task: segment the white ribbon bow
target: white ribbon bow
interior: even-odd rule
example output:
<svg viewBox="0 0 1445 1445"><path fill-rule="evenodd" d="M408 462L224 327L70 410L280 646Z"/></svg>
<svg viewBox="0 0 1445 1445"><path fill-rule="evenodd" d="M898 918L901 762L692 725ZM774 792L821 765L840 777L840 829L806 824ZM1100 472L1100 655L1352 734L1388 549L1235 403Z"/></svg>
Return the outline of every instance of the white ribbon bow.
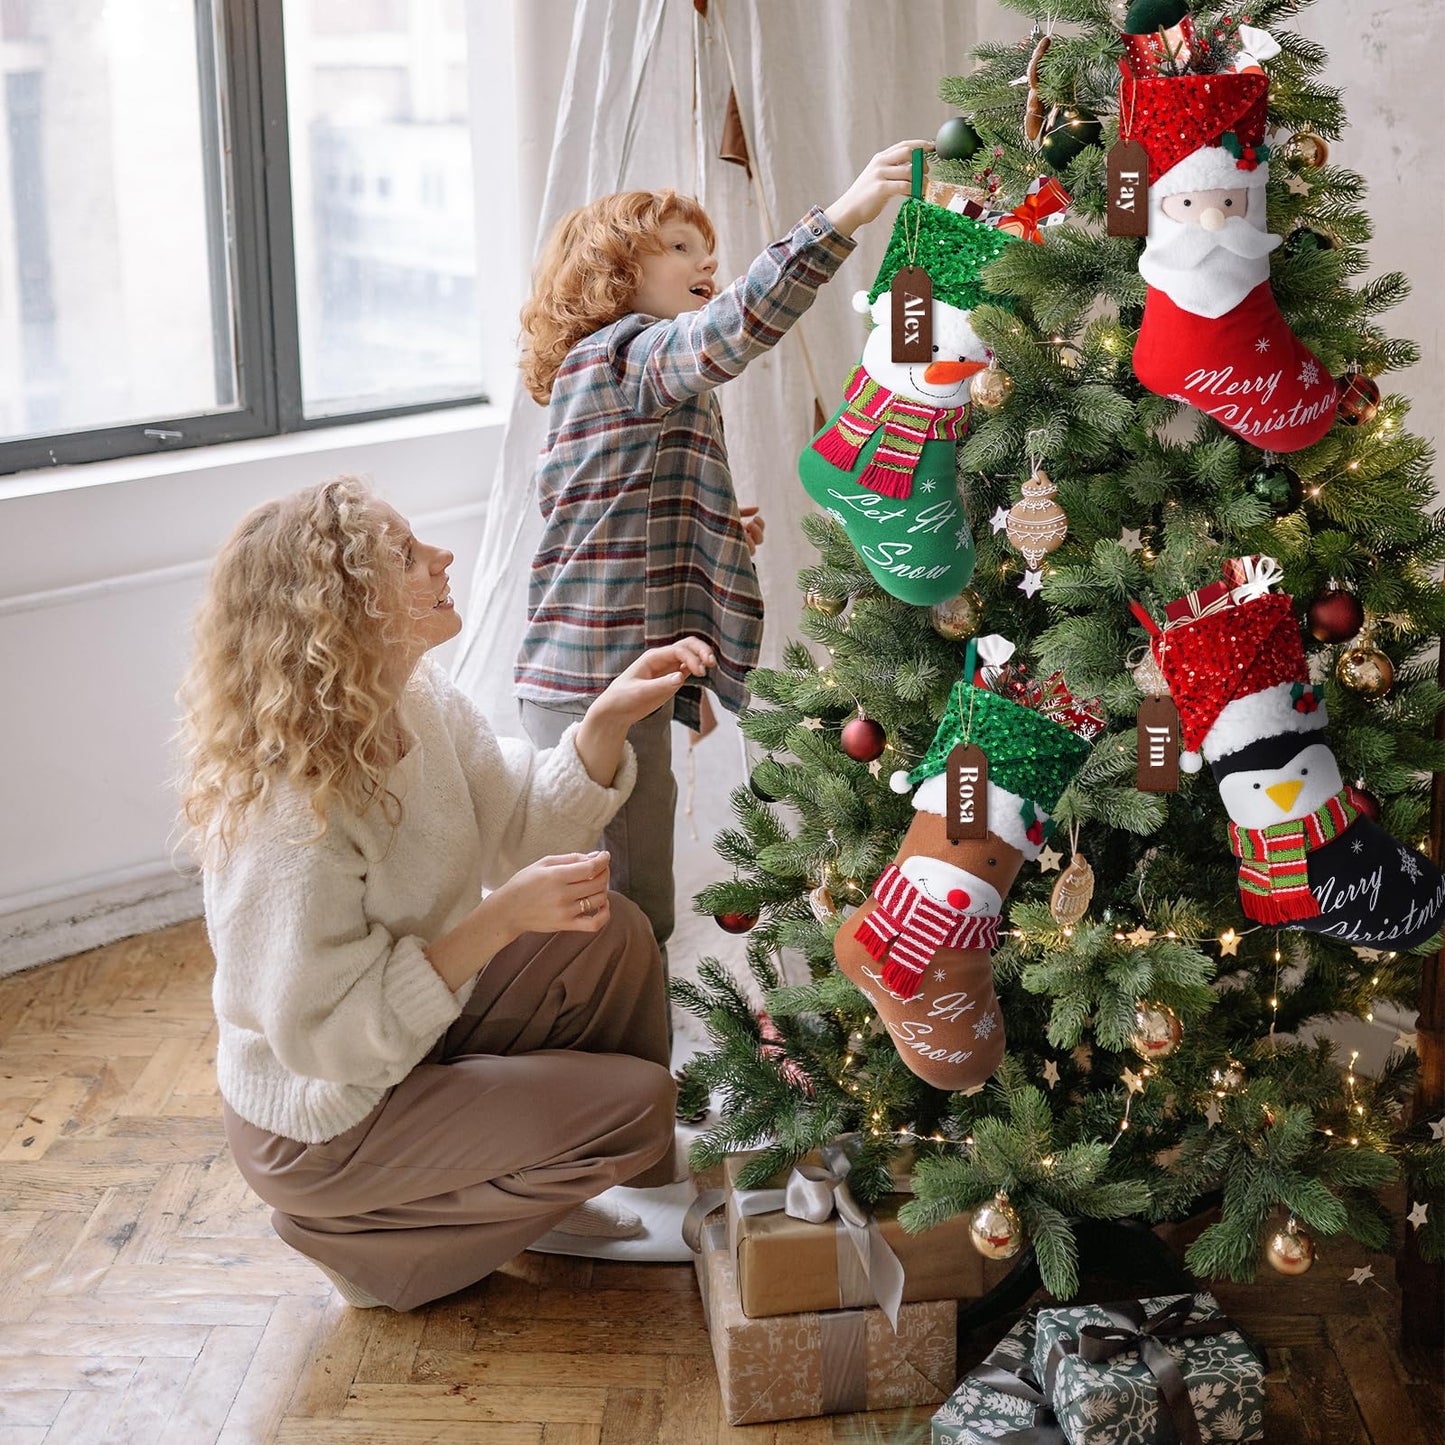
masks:
<svg viewBox="0 0 1445 1445"><path fill-rule="evenodd" d="M1280 54L1281 47L1271 34L1261 29L1247 25L1241 25L1237 33L1243 58L1249 63L1262 65L1263 62Z"/></svg>
<svg viewBox="0 0 1445 1445"><path fill-rule="evenodd" d="M1284 575L1283 568L1274 558L1264 555L1233 558L1233 565L1243 576L1243 580L1231 588L1231 597L1236 604L1241 604L1266 594Z"/></svg>

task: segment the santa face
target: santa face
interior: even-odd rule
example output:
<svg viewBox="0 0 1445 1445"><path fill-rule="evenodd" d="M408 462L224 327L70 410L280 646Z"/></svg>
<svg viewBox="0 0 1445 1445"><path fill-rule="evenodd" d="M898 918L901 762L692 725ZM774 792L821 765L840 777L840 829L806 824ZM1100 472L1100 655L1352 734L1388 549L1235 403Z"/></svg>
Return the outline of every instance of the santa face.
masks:
<svg viewBox="0 0 1445 1445"><path fill-rule="evenodd" d="M1268 168L1260 165L1254 171L1236 173L1248 180L1241 185L1169 192L1167 174L1149 192L1149 237L1139 264L1140 273L1149 285L1165 293L1181 310L1212 319L1231 311L1269 276L1268 256L1283 239L1266 231L1265 202Z"/></svg>
<svg viewBox="0 0 1445 1445"><path fill-rule="evenodd" d="M933 358L930 362L898 363L892 360L891 290L880 295L869 309L875 324L866 341L860 364L875 382L890 391L937 408L957 408L969 404L968 380L987 365L989 350L971 329L967 312L935 300L932 309Z"/></svg>
<svg viewBox="0 0 1445 1445"><path fill-rule="evenodd" d="M998 891L985 880L944 860L922 854L916 854L902 860L898 868L910 882L931 900L959 914L993 916L1001 914L1002 899Z"/></svg>
<svg viewBox="0 0 1445 1445"><path fill-rule="evenodd" d="M1337 763L1329 746L1322 741L1303 746L1285 766L1230 773L1219 782L1220 796L1232 821L1241 828L1259 829L1309 816L1341 790L1343 784Z"/></svg>

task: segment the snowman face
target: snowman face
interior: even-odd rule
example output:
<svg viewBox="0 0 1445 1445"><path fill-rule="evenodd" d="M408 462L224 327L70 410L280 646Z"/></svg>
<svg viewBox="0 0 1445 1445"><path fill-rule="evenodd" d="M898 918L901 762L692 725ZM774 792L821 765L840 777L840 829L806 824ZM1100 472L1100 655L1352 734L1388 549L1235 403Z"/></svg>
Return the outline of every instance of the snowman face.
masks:
<svg viewBox="0 0 1445 1445"><path fill-rule="evenodd" d="M1219 786L1221 798L1231 819L1240 827L1256 829L1306 817L1342 788L1342 779L1334 756L1326 743L1317 742L1304 747L1286 764L1280 768L1236 772L1225 777Z"/></svg>
<svg viewBox="0 0 1445 1445"><path fill-rule="evenodd" d="M968 399L969 378L986 367L989 351L969 325L967 312L935 300L933 304L933 360L925 363L895 363L892 359L891 290L880 295L869 310L875 324L866 341L861 361L867 374L885 389L938 408L966 406Z"/></svg>
<svg viewBox="0 0 1445 1445"><path fill-rule="evenodd" d="M916 854L903 859L898 866L901 873L917 888L933 901L959 914L996 916L1001 912L1002 899L998 891L984 879L937 858L922 854Z"/></svg>

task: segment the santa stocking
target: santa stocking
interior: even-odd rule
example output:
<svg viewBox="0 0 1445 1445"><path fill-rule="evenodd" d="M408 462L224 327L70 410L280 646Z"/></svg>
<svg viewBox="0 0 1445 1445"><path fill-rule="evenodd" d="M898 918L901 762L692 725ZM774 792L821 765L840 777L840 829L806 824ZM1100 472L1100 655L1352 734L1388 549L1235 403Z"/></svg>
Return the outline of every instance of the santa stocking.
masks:
<svg viewBox="0 0 1445 1445"><path fill-rule="evenodd" d="M876 323L847 385L844 402L801 455L798 469L807 494L840 523L872 575L889 594L921 607L957 596L972 576L975 553L969 519L954 474L957 444L967 431L970 377L985 367L989 354L968 323L968 312L982 296L977 269L1010 245L1012 237L969 217L914 198L905 202L873 289L854 298ZM928 317L926 354L920 360L895 360L893 310L905 307L905 295ZM928 301L917 299L917 277L925 271Z"/></svg>
<svg viewBox="0 0 1445 1445"><path fill-rule="evenodd" d="M1120 96L1121 141L1140 145L1148 161L1148 239L1138 267L1149 288L1133 359L1135 374L1149 390L1190 404L1264 451L1293 452L1320 440L1336 419L1336 391L1333 379L1292 332L1278 309L1269 282L1269 256L1281 239L1266 230L1267 148L1264 144L1268 80L1262 72L1167 76L1133 74L1124 62Z"/></svg>
<svg viewBox="0 0 1445 1445"><path fill-rule="evenodd" d="M840 968L867 996L909 1068L932 1087L952 1091L980 1087L997 1067L1004 1053L1005 1032L992 981L991 953L999 935L1003 902L1025 860L1037 857L1052 823L1048 813L1088 752L1087 740L1042 710L1045 690L1036 688L1029 707L997 693L961 682L956 686L929 753L913 772L895 774L894 787L916 785L915 816L894 860L874 884L871 895L835 935L835 956ZM986 761L986 781L972 773L968 754L948 766L955 749L977 747ZM950 820L966 817L973 818L978 838L950 838ZM1066 712L1067 693L1054 692L1047 705ZM965 676L973 676L971 648Z"/></svg>
<svg viewBox="0 0 1445 1445"><path fill-rule="evenodd" d="M1183 768L1193 772L1208 760L1230 819L1229 842L1239 862L1239 902L1246 917L1267 925L1321 933L1355 944L1405 951L1431 937L1445 913L1445 879L1422 854L1399 843L1358 811L1329 745L1322 689L1310 682L1291 598L1269 590L1280 573L1272 558L1244 558L1225 563L1225 579L1168 605L1162 631L1149 619L1153 650L1179 710Z"/></svg>

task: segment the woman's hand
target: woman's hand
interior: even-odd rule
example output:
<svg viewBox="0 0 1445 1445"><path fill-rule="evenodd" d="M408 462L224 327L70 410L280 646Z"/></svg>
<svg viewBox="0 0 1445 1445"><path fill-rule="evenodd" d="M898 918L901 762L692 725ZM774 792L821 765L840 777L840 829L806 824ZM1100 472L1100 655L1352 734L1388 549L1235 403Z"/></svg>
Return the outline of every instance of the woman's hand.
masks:
<svg viewBox="0 0 1445 1445"><path fill-rule="evenodd" d="M522 869L488 897L495 899L504 932L515 938L527 933L549 933L562 931L599 932L609 917L608 890L610 875L610 853L601 851L585 854L574 853L547 856Z"/></svg>
<svg viewBox="0 0 1445 1445"><path fill-rule="evenodd" d="M593 701L583 718L575 738L576 751L591 779L603 786L610 786L621 762L623 745L629 728L667 702L686 681L703 676L716 660L711 648L697 637L687 637L671 645L646 650Z"/></svg>
<svg viewBox="0 0 1445 1445"><path fill-rule="evenodd" d="M876 218L892 197L909 195L912 183L912 152L918 148L932 153L934 143L924 140L913 140L895 144L874 155L845 193L825 211L837 231L850 236L860 226Z"/></svg>
<svg viewBox="0 0 1445 1445"><path fill-rule="evenodd" d="M756 506L740 507L740 515L745 539L750 555L755 554L764 539L765 521Z"/></svg>

